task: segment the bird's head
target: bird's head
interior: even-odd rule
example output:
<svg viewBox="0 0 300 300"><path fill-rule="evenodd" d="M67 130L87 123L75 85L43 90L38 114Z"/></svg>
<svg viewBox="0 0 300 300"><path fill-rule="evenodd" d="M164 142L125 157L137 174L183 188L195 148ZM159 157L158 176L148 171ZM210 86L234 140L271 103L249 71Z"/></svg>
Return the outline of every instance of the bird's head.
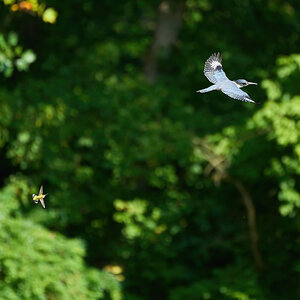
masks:
<svg viewBox="0 0 300 300"><path fill-rule="evenodd" d="M257 83L253 82L248 82L247 80L243 79L239 79L234 81L239 88L240 88L250 85L257 85Z"/></svg>
<svg viewBox="0 0 300 300"><path fill-rule="evenodd" d="M33 198L37 195L34 194L32 194L32 198Z"/></svg>

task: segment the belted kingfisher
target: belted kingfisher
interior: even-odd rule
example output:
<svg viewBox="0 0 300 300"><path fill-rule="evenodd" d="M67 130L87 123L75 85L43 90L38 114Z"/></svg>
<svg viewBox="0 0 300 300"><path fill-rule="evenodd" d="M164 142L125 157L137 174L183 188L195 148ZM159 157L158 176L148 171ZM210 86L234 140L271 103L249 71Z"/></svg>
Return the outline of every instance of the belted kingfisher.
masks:
<svg viewBox="0 0 300 300"><path fill-rule="evenodd" d="M241 90L240 88L244 87L248 85L257 85L257 83L249 82L244 79L240 79L232 81L228 79L222 67L222 57L220 53L212 54L205 63L204 71L204 75L206 76L209 81L213 83L213 85L205 89L198 90L197 92L204 93L215 90L221 90L225 94L232 98L237 99L243 101L255 103L248 94Z"/></svg>

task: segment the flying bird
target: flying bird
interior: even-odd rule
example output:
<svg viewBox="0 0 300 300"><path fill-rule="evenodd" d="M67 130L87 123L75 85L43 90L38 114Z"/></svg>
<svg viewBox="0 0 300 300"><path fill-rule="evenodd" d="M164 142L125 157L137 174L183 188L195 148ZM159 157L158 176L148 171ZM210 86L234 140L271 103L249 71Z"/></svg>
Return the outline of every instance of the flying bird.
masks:
<svg viewBox="0 0 300 300"><path fill-rule="evenodd" d="M225 94L232 98L243 101L248 102L255 103L247 93L240 89L248 85L258 85L254 82L249 82L244 79L240 79L232 81L233 80L228 79L222 67L222 57L220 53L215 53L210 56L205 63L204 74L207 78L213 85L207 88L199 90L196 92L204 93L209 92L215 90L221 90Z"/></svg>
<svg viewBox="0 0 300 300"><path fill-rule="evenodd" d="M43 208L45 208L44 198L49 194L43 194L43 186L40 187L39 195L32 194L34 195L32 195L33 201L37 204L40 200L41 205L42 203Z"/></svg>

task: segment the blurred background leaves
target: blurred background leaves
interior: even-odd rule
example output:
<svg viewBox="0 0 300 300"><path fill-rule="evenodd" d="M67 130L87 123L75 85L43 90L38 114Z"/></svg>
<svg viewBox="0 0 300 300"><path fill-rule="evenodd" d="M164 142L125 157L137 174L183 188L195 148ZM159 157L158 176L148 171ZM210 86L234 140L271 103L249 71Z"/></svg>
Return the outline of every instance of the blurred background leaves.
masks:
<svg viewBox="0 0 300 300"><path fill-rule="evenodd" d="M300 297L299 223L300 123L299 57L300 29L300 1L213 1L199 0L177 1L127 1L116 5L110 1L56 1L23 1L5 0L0 3L0 107L0 299L172 299L296 299ZM233 100L218 92L198 95L195 91L210 84L203 75L203 65L211 53L222 51L224 69L230 79L245 78L260 85L245 89L259 105L253 105ZM46 211L32 203L31 195L38 192L40 184L49 195L46 199Z"/></svg>

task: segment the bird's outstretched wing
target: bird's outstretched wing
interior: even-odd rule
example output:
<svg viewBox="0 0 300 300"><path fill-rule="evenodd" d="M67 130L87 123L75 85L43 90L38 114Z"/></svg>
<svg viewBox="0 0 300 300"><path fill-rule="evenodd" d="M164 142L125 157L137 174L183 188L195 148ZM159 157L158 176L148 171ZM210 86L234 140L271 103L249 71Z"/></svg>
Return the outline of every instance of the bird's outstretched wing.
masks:
<svg viewBox="0 0 300 300"><path fill-rule="evenodd" d="M43 208L45 208L45 204L43 199L40 199L41 205L42 203Z"/></svg>
<svg viewBox="0 0 300 300"><path fill-rule="evenodd" d="M42 195L43 193L43 184L40 188L39 195Z"/></svg>
<svg viewBox="0 0 300 300"><path fill-rule="evenodd" d="M205 63L204 71L204 75L206 76L208 80L214 84L228 79L222 67L222 57L220 53L215 53L211 55Z"/></svg>
<svg viewBox="0 0 300 300"><path fill-rule="evenodd" d="M243 101L248 102L255 103L248 94L240 89L234 84L229 86L228 86L221 89L222 92L232 98Z"/></svg>

